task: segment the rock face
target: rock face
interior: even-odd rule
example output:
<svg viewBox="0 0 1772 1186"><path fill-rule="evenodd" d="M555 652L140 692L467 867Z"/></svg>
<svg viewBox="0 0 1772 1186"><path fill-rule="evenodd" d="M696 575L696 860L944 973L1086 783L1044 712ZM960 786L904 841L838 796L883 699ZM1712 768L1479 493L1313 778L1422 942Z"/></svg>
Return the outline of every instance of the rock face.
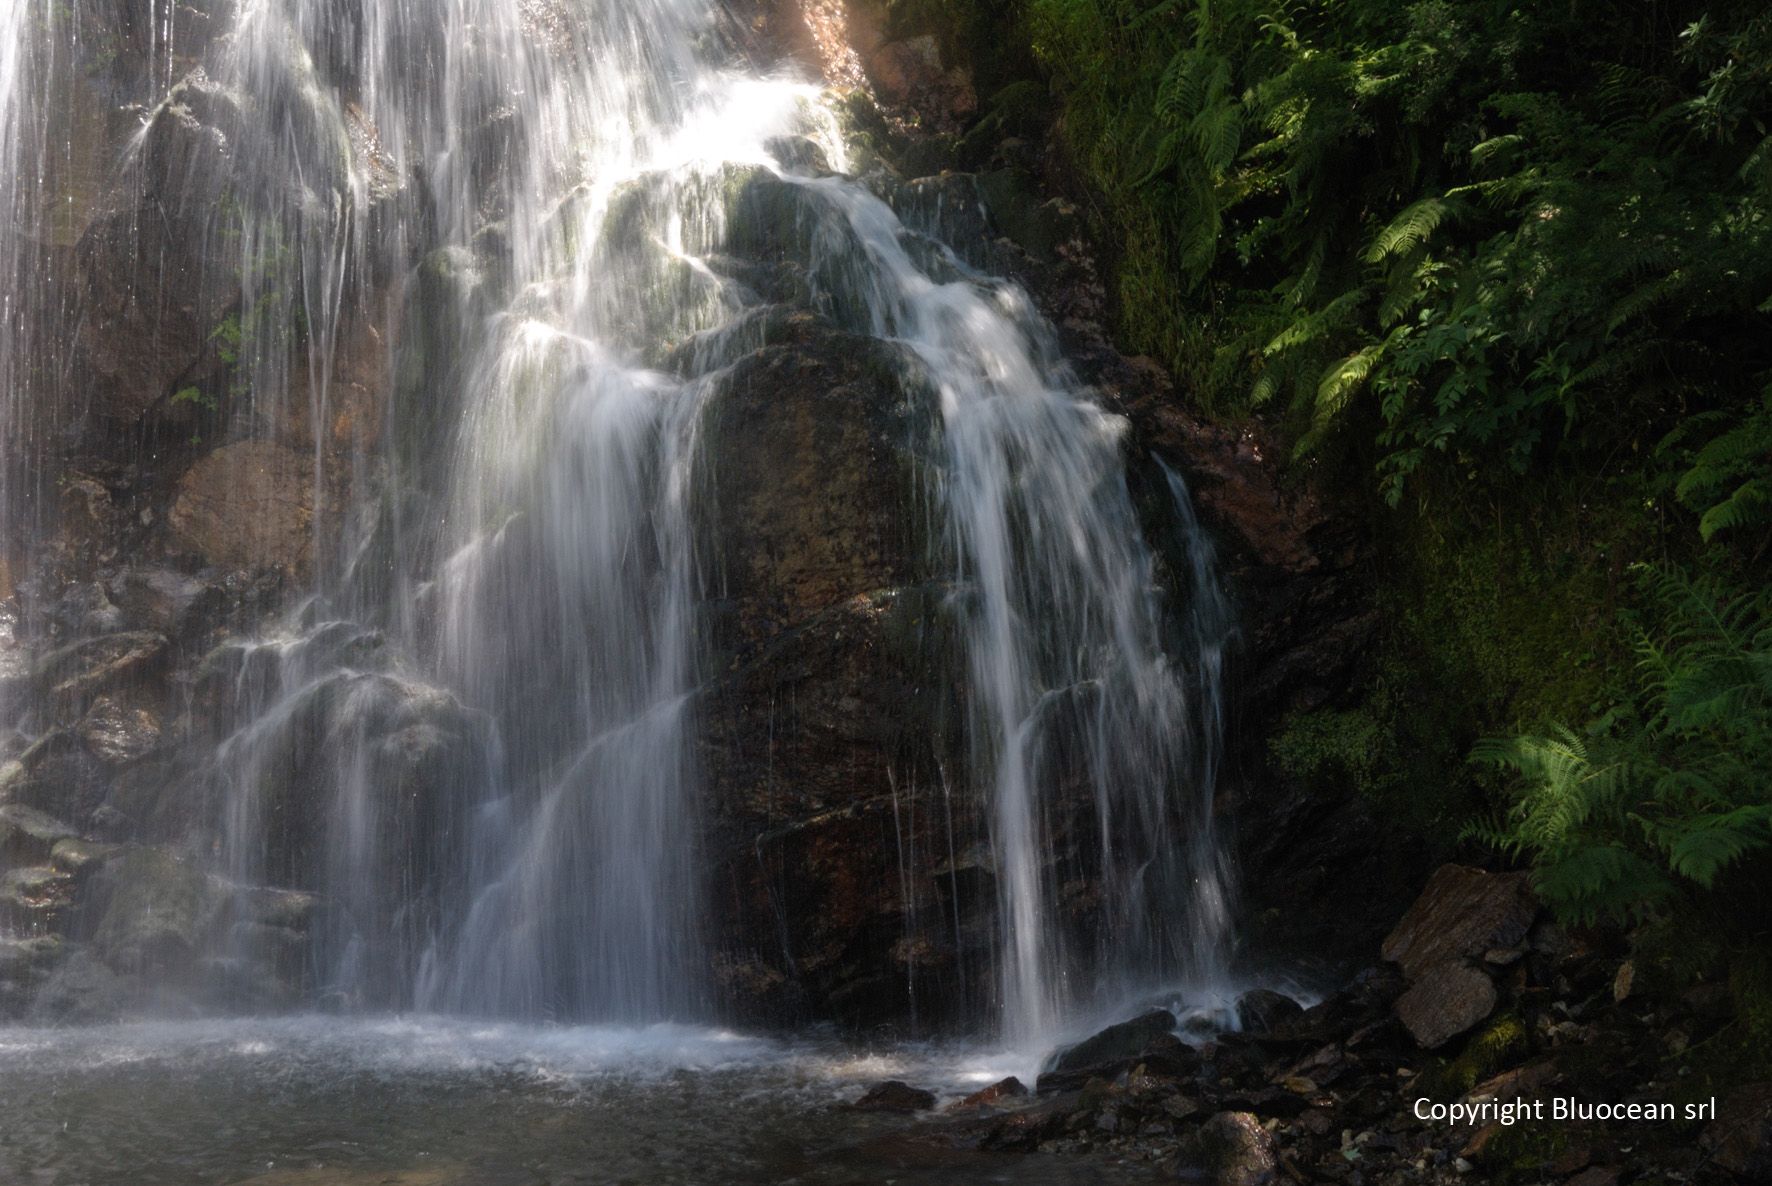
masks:
<svg viewBox="0 0 1772 1186"><path fill-rule="evenodd" d="M867 61L868 74L881 100L888 105L910 107L930 117L935 126L945 131L958 130L978 110L978 98L967 72L959 69L944 69L940 48L935 37L924 35L881 46Z"/></svg>
<svg viewBox="0 0 1772 1186"><path fill-rule="evenodd" d="M83 305L89 314L81 320L80 337L92 384L106 417L131 422L170 397L178 386L194 386L207 380L223 365L211 336L239 297L235 269L208 266L210 224L216 213L215 189L223 182L238 135L239 113L233 97L199 69L175 86L146 129L135 166L106 200L107 209L87 227L78 246Z"/></svg>
<svg viewBox="0 0 1772 1186"><path fill-rule="evenodd" d="M160 850L142 849L127 853L106 865L96 881L89 908L99 918L93 934L94 948L107 965L116 970L186 979L192 975L222 921L228 902L227 890L203 871Z"/></svg>
<svg viewBox="0 0 1772 1186"><path fill-rule="evenodd" d="M1494 874L1473 868L1449 864L1436 871L1418 898L1382 944L1381 957L1399 964L1406 978L1416 982L1437 966L1453 961L1479 959L1489 952L1517 947L1526 936L1538 914L1538 904L1531 891L1528 873Z"/></svg>
<svg viewBox="0 0 1772 1186"><path fill-rule="evenodd" d="M497 117L473 132L486 233L442 248L418 218L393 253L377 237L385 204L352 214L370 262L343 279L331 331L306 323L277 246L256 262L240 258L240 203L297 220L278 169L267 195L238 187L261 144L251 103L199 67L228 12L199 0L168 17L183 77L143 124L94 91L65 106L94 128L80 174L61 244L65 304L79 311L76 387L92 409L42 482L57 491L35 555L0 557L0 592L12 594L29 664L8 663L4 689L33 699L19 745L2 739L8 817L0 817L8 900L66 948L20 961L21 976L62 1017L79 985L124 1008L153 976L184 977L207 953L239 1003L297 1000L315 950L344 941L346 915L383 937L363 955L387 989L446 910L434 873L471 825L442 809L485 760L487 723L359 633L326 652L329 616L411 615L423 637L433 604L395 587L396 552L434 547L414 531L450 445L462 351L509 272L498 201L505 158ZM927 486L935 406L898 350L866 335L854 292L820 266L804 189L754 167L731 171L730 240L707 266L766 305L759 339L712 380L697 482L706 588L697 623L710 660L695 695L714 982L740 1016L929 1024L983 1005L995 978L997 888L981 789L966 784L966 667L953 631L956 598ZM1251 602L1258 711L1333 684L1362 640L1340 580L1354 551L1319 506L1278 486L1260 445L1171 417L1176 401L1157 369L1113 351L1077 205L1041 188L1044 88L993 97L983 120L971 76L923 32L885 27L885 5L770 1L751 6L794 16L834 80L875 91L885 110L853 94L847 109L874 187L914 229L1027 286L1081 373L1134 422L1132 480L1157 532L1173 513L1156 462L1176 463L1192 480ZM1074 859L1072 926L1091 929L1091 806L1068 785L1048 806ZM349 163L382 203L402 187L357 108L326 169ZM1082 1043L1074 1069L1166 1051L1181 1065L1172 1021ZM675 320L635 308L633 346L649 365L700 376ZM160 49L132 34L115 62L83 61L80 86L127 88ZM229 869L254 887L220 882L215 857L249 819L266 852ZM322 654L281 666L284 643L254 644L277 621ZM342 532L348 479L387 496L356 498L368 542ZM825 162L809 141L782 147L783 163L816 176ZM1314 804L1260 834L1311 835ZM327 179L303 176L302 210L328 208ZM98 0L85 8L136 29L131 6ZM342 539L357 547L348 583L329 570ZM1280 1005L1250 1003L1246 1025L1273 1028ZM317 587L338 599L280 619ZM340 901L301 896L330 877ZM308 902L289 916L266 893Z"/></svg>
<svg viewBox="0 0 1772 1186"><path fill-rule="evenodd" d="M272 569L298 576L311 570L314 553L314 467L312 455L265 441L243 441L220 448L196 464L180 481L178 495L167 518L177 544L203 556L209 563L240 569Z"/></svg>
<svg viewBox="0 0 1772 1186"><path fill-rule="evenodd" d="M958 695L940 587L924 579L926 543L916 535L922 494L915 444L921 434L900 392L902 363L891 349L800 315L787 321L776 342L741 359L724 379L707 420L714 553L721 597L705 605L714 644L713 677L702 693L702 767L712 810L716 932L726 937L715 967L721 984L747 1012L789 1018L806 1009L856 1020L892 1016L922 993L925 1005L957 999L964 944L986 937L954 933L955 909L968 919L987 908L976 860L965 867L951 855L947 821L954 819L953 852L971 852L981 839L966 798L945 797L940 777Z"/></svg>
<svg viewBox="0 0 1772 1186"><path fill-rule="evenodd" d="M1488 1017L1496 1005L1497 993L1491 974L1524 955L1526 939L1539 911L1526 873L1496 874L1449 863L1436 871L1420 895L1382 944L1382 957L1398 964L1411 986L1396 1004L1397 1015L1423 1048L1436 1048Z"/></svg>

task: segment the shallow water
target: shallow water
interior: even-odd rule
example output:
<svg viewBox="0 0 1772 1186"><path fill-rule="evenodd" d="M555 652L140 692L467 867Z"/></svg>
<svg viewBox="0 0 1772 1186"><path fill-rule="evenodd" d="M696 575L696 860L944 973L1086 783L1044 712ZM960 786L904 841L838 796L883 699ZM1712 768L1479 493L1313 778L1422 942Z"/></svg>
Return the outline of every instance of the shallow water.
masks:
<svg viewBox="0 0 1772 1186"><path fill-rule="evenodd" d="M561 1186L568 1183L741 1184L1143 1183L1159 1180L1154 1166L1099 1157L960 1153L925 1140L930 1119L858 1114L839 1107L882 1078L897 1077L937 1090L945 1101L1022 1066L1012 1057L958 1047L869 1052L832 1043L777 1041L700 1027L542 1027L428 1018L362 1020L308 1018L158 1023L62 1030L0 1029L0 1182L55 1184L255 1183L264 1186Z"/></svg>

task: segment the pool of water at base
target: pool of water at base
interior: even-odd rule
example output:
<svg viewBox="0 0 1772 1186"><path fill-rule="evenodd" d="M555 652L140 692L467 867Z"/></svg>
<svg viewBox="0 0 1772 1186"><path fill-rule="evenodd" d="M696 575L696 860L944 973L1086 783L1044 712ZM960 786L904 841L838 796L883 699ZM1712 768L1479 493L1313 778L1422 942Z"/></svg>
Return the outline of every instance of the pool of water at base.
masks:
<svg viewBox="0 0 1772 1186"><path fill-rule="evenodd" d="M945 1102L1010 1073L1030 1074L1026 1058L957 1046L912 1046L872 1052L831 1041L765 1039L701 1027L663 1025L640 1029L526 1025L431 1018L297 1018L149 1023L58 1030L0 1028L0 1182L10 1186L140 1186L251 1183L255 1186L675 1186L1015 1183L1020 1186L1157 1182L1156 1166L1104 1156L982 1154L953 1150L927 1139L931 1119L858 1113L841 1107L881 1078L901 1078L936 1090Z"/></svg>

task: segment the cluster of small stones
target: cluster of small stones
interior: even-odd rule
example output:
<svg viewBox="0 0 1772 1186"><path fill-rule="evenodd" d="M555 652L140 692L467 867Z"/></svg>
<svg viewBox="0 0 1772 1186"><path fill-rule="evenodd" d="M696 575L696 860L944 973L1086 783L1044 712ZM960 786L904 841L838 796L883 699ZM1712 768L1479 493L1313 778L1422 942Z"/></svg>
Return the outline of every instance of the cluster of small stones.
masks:
<svg viewBox="0 0 1772 1186"><path fill-rule="evenodd" d="M1032 1091L1012 1079L953 1104L917 1138L957 1148L1045 1154L1088 1154L1154 1164L1181 1178L1234 1186L1321 1182L1352 1186L1412 1186L1495 1181L1523 1186L1657 1186L1772 1180L1772 1085L1754 1083L1712 1099L1684 1056L1721 1030L1732 1016L1727 986L1703 984L1667 999L1636 992L1628 959L1539 919L1498 981L1494 1014L1471 1028L1464 1042L1425 1049L1398 1008L1412 987L1396 962L1374 965L1309 1010L1276 993L1258 989L1238 1000L1239 1031L1176 1036L1174 1016L1160 1011L1117 1025L1053 1057ZM882 1084L861 1107L918 1107L914 1088ZM1570 1107L1637 1105L1639 1118L1597 1119L1567 1112ZM1476 1109L1475 1121L1450 1122L1443 1107L1457 1104ZM1497 1118L1499 1104L1526 1105L1509 1123ZM1465 879L1487 893L1496 883Z"/></svg>

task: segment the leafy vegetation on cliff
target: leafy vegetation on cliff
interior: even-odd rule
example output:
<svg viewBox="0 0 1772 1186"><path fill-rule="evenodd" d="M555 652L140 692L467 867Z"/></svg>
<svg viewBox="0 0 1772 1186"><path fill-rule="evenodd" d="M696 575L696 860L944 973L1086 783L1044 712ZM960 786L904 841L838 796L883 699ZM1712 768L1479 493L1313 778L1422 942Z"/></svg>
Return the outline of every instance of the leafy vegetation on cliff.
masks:
<svg viewBox="0 0 1772 1186"><path fill-rule="evenodd" d="M1772 69L1772 10L1753 0L1585 0L1556 6L1470 0L948 0L962 27L1014 28L1061 102L1061 136L1111 264L1119 339L1169 364L1197 410L1228 420L1261 419L1291 447L1295 474L1369 519L1380 550L1379 600L1389 634L1362 689L1288 719L1270 752L1291 777L1352 785L1445 854L1500 850L1534 862L1542 892L1568 916L1664 927L1673 919L1738 917L1761 897L1772 839L1772 666ZM1763 934L1712 925L1719 958L1744 969L1767 950Z"/></svg>

